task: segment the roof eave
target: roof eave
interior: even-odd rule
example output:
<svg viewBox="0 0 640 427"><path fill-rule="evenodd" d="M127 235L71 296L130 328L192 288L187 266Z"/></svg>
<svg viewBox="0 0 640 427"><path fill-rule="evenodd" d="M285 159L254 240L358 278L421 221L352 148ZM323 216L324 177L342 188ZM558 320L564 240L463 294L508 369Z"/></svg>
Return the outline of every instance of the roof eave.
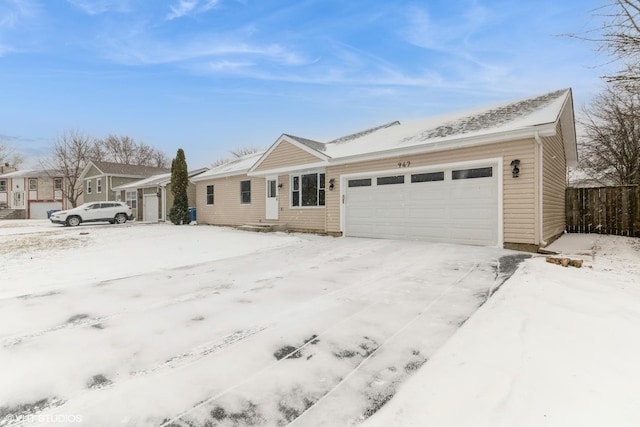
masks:
<svg viewBox="0 0 640 427"><path fill-rule="evenodd" d="M390 157L396 155L406 155L419 154L428 152L441 151L503 142L513 140L529 138L533 138L536 132L541 136L553 136L557 133L555 123L547 123L522 129L491 133L490 134L461 137L407 147L397 148L363 154L359 154L330 159L328 162L332 165L344 164Z"/></svg>

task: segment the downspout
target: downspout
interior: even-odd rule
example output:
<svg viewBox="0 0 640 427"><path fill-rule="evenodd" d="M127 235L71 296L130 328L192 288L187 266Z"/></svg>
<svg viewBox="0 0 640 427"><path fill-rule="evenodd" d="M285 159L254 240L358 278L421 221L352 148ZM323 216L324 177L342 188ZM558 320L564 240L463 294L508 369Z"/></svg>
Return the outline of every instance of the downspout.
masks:
<svg viewBox="0 0 640 427"><path fill-rule="evenodd" d="M544 240L543 229L543 183L544 185L543 176L543 158L544 153L542 140L539 135L539 131L535 131L534 136L539 148L539 160L538 164L539 192L538 196L539 198L539 243L541 247L547 246L548 242Z"/></svg>

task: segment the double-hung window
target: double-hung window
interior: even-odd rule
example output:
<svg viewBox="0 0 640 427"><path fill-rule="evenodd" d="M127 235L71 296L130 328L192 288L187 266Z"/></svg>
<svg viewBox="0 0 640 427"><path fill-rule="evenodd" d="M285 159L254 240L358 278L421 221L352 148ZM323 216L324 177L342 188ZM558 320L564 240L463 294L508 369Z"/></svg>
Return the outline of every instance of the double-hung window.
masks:
<svg viewBox="0 0 640 427"><path fill-rule="evenodd" d="M54 184L54 190L62 190L62 178L54 178L53 182Z"/></svg>
<svg viewBox="0 0 640 427"><path fill-rule="evenodd" d="M7 181L5 180L0 180L0 192L3 192L7 191Z"/></svg>
<svg viewBox="0 0 640 427"><path fill-rule="evenodd" d="M311 173L292 176L291 189L291 207L310 207L325 206L325 173Z"/></svg>
<svg viewBox="0 0 640 427"><path fill-rule="evenodd" d="M241 193L241 203L244 204L250 204L251 202L251 181L249 180L244 180L246 181L241 181L241 189L240 187Z"/></svg>
<svg viewBox="0 0 640 427"><path fill-rule="evenodd" d="M37 180L35 179L29 179L29 190L33 191L37 190Z"/></svg>
<svg viewBox="0 0 640 427"><path fill-rule="evenodd" d="M102 180L101 178L97 178L97 182L96 186L97 188L97 193L101 193L102 191Z"/></svg>
<svg viewBox="0 0 640 427"><path fill-rule="evenodd" d="M209 205L213 205L214 203L214 185L207 185L206 188L206 204Z"/></svg>
<svg viewBox="0 0 640 427"><path fill-rule="evenodd" d="M87 180L86 189L87 194L91 194L92 192L92 182L91 180Z"/></svg>
<svg viewBox="0 0 640 427"><path fill-rule="evenodd" d="M137 207L137 193L134 189L133 191L126 191L126 202L132 209L136 209Z"/></svg>

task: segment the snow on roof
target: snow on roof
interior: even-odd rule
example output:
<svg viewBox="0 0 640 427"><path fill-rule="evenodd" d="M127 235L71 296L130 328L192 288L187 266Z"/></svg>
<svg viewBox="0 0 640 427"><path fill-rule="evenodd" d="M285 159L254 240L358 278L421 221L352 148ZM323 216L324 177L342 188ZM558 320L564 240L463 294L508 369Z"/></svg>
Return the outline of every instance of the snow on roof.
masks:
<svg viewBox="0 0 640 427"><path fill-rule="evenodd" d="M203 173L202 173L191 179L192 182L224 176L240 175L246 173L264 153L264 151L260 151L258 152L249 154L230 161L215 167Z"/></svg>
<svg viewBox="0 0 640 427"><path fill-rule="evenodd" d="M490 134L520 130L555 123L571 90L565 89L532 98L465 113L456 114L404 123L395 122L326 143L324 153L332 158L338 158L403 148Z"/></svg>
<svg viewBox="0 0 640 427"><path fill-rule="evenodd" d="M171 179L171 173L170 172L166 173L151 176L151 177L121 185L113 188L113 190L121 190L151 187L160 185L161 186L169 183ZM189 171L187 176L191 177L195 176L201 173L207 169L202 168L197 170Z"/></svg>
<svg viewBox="0 0 640 427"><path fill-rule="evenodd" d="M28 170L23 170L15 171L7 173L0 175L0 177L5 178L15 178L38 177L59 177L63 175L59 170L49 169L30 169Z"/></svg>

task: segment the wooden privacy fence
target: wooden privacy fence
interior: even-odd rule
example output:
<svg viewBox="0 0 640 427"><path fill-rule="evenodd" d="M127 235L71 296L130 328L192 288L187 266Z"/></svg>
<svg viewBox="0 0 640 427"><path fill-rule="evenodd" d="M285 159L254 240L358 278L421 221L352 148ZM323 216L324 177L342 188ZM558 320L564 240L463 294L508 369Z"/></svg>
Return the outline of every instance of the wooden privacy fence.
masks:
<svg viewBox="0 0 640 427"><path fill-rule="evenodd" d="M566 231L574 233L597 233L640 237L640 186L635 185L631 186L620 186L589 188L566 188Z"/></svg>

